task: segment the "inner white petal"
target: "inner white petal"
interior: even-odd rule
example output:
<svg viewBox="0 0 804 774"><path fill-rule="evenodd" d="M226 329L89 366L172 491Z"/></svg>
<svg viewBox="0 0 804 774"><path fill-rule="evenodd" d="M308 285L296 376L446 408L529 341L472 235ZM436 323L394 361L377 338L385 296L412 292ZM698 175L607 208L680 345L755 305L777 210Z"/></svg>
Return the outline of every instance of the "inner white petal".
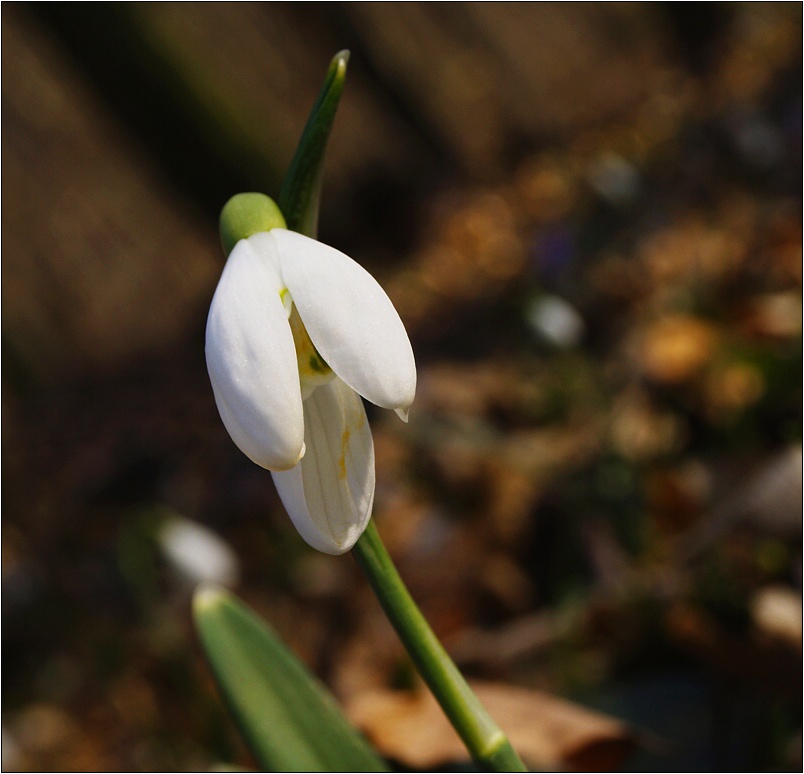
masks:
<svg viewBox="0 0 804 774"><path fill-rule="evenodd" d="M304 403L306 453L300 464L290 470L273 474L277 490L295 526L305 540L316 549L332 554L340 554L350 549L367 525L373 503L375 479L373 442L362 402L359 396L338 378L317 389Z"/></svg>

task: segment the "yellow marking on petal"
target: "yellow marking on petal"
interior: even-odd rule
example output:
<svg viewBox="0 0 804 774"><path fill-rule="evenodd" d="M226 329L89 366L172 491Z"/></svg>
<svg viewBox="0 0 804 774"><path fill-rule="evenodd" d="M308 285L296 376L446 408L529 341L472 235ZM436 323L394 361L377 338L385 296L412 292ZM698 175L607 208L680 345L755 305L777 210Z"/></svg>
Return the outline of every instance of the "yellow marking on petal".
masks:
<svg viewBox="0 0 804 774"><path fill-rule="evenodd" d="M315 347L301 319L295 306L292 306L289 319L298 361L299 375L303 386L315 387L329 382L334 376L333 372Z"/></svg>
<svg viewBox="0 0 804 774"><path fill-rule="evenodd" d="M289 289L285 287L279 291L280 300L282 303L288 316L290 316L292 308L292 299L290 298Z"/></svg>
<svg viewBox="0 0 804 774"><path fill-rule="evenodd" d="M345 479L347 475L346 466L346 456L350 435L350 429L345 429L342 434L341 451L339 462L339 470L338 475L340 479Z"/></svg>

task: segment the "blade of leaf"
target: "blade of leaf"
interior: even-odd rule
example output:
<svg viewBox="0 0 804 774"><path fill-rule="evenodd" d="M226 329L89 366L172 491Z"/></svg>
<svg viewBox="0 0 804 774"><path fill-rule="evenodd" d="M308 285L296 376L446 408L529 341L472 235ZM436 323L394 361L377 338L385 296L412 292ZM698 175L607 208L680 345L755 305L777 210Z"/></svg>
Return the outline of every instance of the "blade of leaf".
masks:
<svg viewBox="0 0 804 774"><path fill-rule="evenodd" d="M329 692L282 643L271 629L248 608L229 593L217 588L205 588L196 593L193 604L194 623L219 687L240 729L265 770L286 771L388 771L386 767L349 723Z"/></svg>
<svg viewBox="0 0 804 774"><path fill-rule="evenodd" d="M345 81L349 52L345 50L335 55L330 64L323 86L313 107L280 191L278 203L287 223L288 228L314 238L317 234L319 203L322 183L325 151Z"/></svg>

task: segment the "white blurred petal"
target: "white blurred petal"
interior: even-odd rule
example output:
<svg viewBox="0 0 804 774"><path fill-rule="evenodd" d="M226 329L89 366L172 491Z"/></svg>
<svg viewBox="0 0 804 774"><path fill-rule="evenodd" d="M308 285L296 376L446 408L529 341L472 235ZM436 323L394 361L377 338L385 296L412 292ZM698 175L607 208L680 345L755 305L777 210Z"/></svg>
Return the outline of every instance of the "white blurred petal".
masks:
<svg viewBox="0 0 804 774"><path fill-rule="evenodd" d="M585 324L583 319L574 307L560 297L554 296L544 296L531 303L526 312L528 320L535 331L543 338L554 345L563 348L569 348L579 343L585 331Z"/></svg>
<svg viewBox="0 0 804 774"><path fill-rule="evenodd" d="M280 293L284 288L278 269L274 241L265 232L239 242L230 254L211 304L206 331L206 360L217 406L225 426L238 447L256 464L272 470L285 470L296 464L303 452L303 427L302 404L295 350L286 310Z"/></svg>
<svg viewBox="0 0 804 774"><path fill-rule="evenodd" d="M276 241L282 275L305 326L317 350L336 374L348 385L371 402L384 408L406 410L413 402L416 384L416 370L412 348L403 324L391 301L373 277L351 258L333 248L299 234L281 229L274 229L269 233Z"/></svg>
<svg viewBox="0 0 804 774"><path fill-rule="evenodd" d="M181 517L174 517L167 520L161 528L158 535L158 542L170 563L181 576L195 585L207 582L231 588L237 583L239 575L239 562L233 549L218 535L202 525Z"/></svg>
<svg viewBox="0 0 804 774"><path fill-rule="evenodd" d="M625 205L633 201L639 193L640 185L640 177L636 168L629 162L618 154L607 152L595 160L591 165L588 171L588 178L591 185L599 195L615 206Z"/></svg>
<svg viewBox="0 0 804 774"><path fill-rule="evenodd" d="M340 379L336 378L327 384L318 388L304 403L306 453L299 465L290 470L272 474L280 497L297 530L313 548L335 556L350 550L369 522L373 503L375 482L373 441L363 405L359 396Z"/></svg>

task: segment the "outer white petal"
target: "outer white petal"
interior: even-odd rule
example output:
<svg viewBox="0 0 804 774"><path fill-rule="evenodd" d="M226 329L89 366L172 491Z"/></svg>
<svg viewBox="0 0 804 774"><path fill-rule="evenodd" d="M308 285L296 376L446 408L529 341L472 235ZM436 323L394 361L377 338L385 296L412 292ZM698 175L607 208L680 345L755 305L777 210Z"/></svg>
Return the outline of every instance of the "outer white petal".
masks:
<svg viewBox="0 0 804 774"><path fill-rule="evenodd" d="M249 239L240 241L231 252L211 304L206 331L206 360L217 406L225 426L238 447L256 464L272 470L284 470L296 464L304 451L302 402L294 343L280 293L282 289L273 240L265 239L269 234L257 234Z"/></svg>
<svg viewBox="0 0 804 774"><path fill-rule="evenodd" d="M412 348L403 324L391 301L373 277L349 257L333 248L299 234L281 229L274 229L269 233L276 241L282 275L305 326L316 348L336 374L361 395L381 407L401 410L402 417L415 398L416 370Z"/></svg>
<svg viewBox="0 0 804 774"><path fill-rule="evenodd" d="M290 470L272 474L280 497L296 528L307 543L316 549L329 554L338 555L350 550L368 524L374 499L375 475L373 440L360 396L336 377L329 383L318 388L304 403L306 453L299 465Z"/></svg>

